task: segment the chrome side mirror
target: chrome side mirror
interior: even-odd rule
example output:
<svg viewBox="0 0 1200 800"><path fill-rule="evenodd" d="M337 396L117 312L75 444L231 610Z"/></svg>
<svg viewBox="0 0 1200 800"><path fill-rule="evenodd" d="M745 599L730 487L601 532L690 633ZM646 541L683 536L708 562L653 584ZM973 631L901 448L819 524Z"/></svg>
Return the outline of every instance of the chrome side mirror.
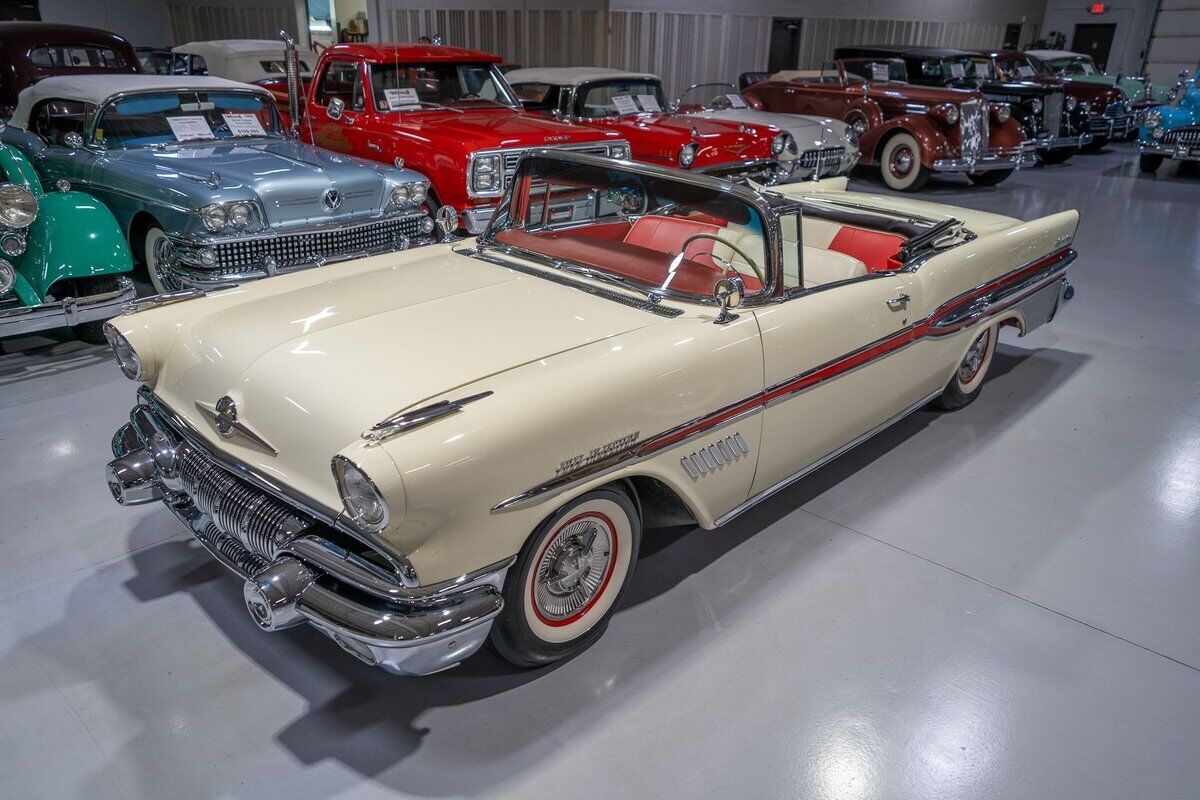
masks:
<svg viewBox="0 0 1200 800"><path fill-rule="evenodd" d="M340 120L344 114L345 106L345 101L340 98L332 98L327 105L327 113L330 118L334 120Z"/></svg>
<svg viewBox="0 0 1200 800"><path fill-rule="evenodd" d="M84 144L83 136L77 132L69 132L63 137L63 141L66 146L72 149L81 149Z"/></svg>
<svg viewBox="0 0 1200 800"><path fill-rule="evenodd" d="M731 313L730 309L735 309L740 307L743 301L745 293L745 284L741 277L737 276L722 277L715 285L713 295L722 309L714 321L714 324L726 324L738 318L737 314Z"/></svg>

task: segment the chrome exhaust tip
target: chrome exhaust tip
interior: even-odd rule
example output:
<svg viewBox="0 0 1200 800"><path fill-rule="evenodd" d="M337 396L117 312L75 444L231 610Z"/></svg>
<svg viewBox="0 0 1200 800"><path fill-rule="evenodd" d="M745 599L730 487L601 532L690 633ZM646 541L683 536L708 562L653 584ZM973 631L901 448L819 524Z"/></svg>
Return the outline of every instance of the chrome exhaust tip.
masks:
<svg viewBox="0 0 1200 800"><path fill-rule="evenodd" d="M163 491L156 481L157 469L153 458L147 450L139 449L128 453L110 462L106 468L106 479L111 493L115 501L122 505L137 505L153 502L163 497Z"/></svg>
<svg viewBox="0 0 1200 800"><path fill-rule="evenodd" d="M285 557L274 562L258 573L250 577L244 585L244 599L251 617L260 628L271 631L287 628L305 621L299 612L297 605L300 596L315 580L315 576L301 561Z"/></svg>

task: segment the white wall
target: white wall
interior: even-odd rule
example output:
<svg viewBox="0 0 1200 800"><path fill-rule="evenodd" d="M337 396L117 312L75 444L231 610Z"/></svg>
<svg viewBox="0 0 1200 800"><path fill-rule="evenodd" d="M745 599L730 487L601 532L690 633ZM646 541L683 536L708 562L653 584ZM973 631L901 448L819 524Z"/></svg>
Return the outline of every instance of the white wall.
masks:
<svg viewBox="0 0 1200 800"><path fill-rule="evenodd" d="M1110 73L1139 74L1141 67L1157 0L1117 0L1108 4L1108 10L1102 16L1089 13L1090 2L1078 0L1047 0L1047 6L1042 28L1042 35L1047 37L1052 30L1066 34L1066 48L1070 49L1076 24L1117 24L1107 66Z"/></svg>
<svg viewBox="0 0 1200 800"><path fill-rule="evenodd" d="M160 0L40 0L41 18L46 21L88 26L112 31L126 38L136 46L170 46L174 44L166 4Z"/></svg>

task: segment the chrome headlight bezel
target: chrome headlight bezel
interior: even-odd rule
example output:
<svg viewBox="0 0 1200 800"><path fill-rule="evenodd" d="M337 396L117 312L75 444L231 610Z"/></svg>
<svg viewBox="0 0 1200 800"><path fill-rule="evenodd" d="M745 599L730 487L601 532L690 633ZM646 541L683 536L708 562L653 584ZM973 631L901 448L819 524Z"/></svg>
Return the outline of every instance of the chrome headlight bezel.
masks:
<svg viewBox="0 0 1200 800"><path fill-rule="evenodd" d="M204 206L199 211L200 218L205 228L211 232L215 233L221 231L228 223L228 213L224 205L217 203Z"/></svg>
<svg viewBox="0 0 1200 800"><path fill-rule="evenodd" d="M429 183L422 181L414 181L409 184L411 201L415 205L419 205L425 202L428 197Z"/></svg>
<svg viewBox="0 0 1200 800"><path fill-rule="evenodd" d="M6 182L0 184L0 225L17 229L24 229L29 227L37 217L39 209L38 201L34 193L24 186L18 184Z"/></svg>
<svg viewBox="0 0 1200 800"><path fill-rule="evenodd" d="M471 159L469 169L468 183L471 194L477 196L498 196L502 194L504 187L503 164L502 155L498 153L475 154Z"/></svg>
<svg viewBox="0 0 1200 800"><path fill-rule="evenodd" d="M609 146L609 157L620 160L629 160L631 157L631 152L629 144L625 142L617 142Z"/></svg>
<svg viewBox="0 0 1200 800"><path fill-rule="evenodd" d="M404 183L393 187L389 195L389 202L394 206L400 207L411 203L411 191L408 183Z"/></svg>
<svg viewBox="0 0 1200 800"><path fill-rule="evenodd" d="M239 233L261 227L261 222L264 218L258 203L252 200L237 200L209 204L202 207L197 212L206 231L213 233L232 231Z"/></svg>
<svg viewBox="0 0 1200 800"><path fill-rule="evenodd" d="M125 336L119 332L111 322L107 322L103 327L103 333L116 358L120 371L129 379L135 381L143 381L145 374L142 362L136 351Z"/></svg>
<svg viewBox="0 0 1200 800"><path fill-rule="evenodd" d="M11 291L15 285L16 277L16 272L15 268L11 263L4 259L0 259L0 297Z"/></svg>
<svg viewBox="0 0 1200 800"><path fill-rule="evenodd" d="M694 142L689 142L680 148L677 158L678 163L680 167L686 169L690 167L694 164L698 148L698 145Z"/></svg>
<svg viewBox="0 0 1200 800"><path fill-rule="evenodd" d="M786 149L788 133L782 132L772 138L770 148L772 155L778 156Z"/></svg>
<svg viewBox="0 0 1200 800"><path fill-rule="evenodd" d="M390 516L388 504L374 482L364 470L348 458L338 455L332 459L331 466L342 502L348 516L355 526L365 531L376 532L387 527Z"/></svg>

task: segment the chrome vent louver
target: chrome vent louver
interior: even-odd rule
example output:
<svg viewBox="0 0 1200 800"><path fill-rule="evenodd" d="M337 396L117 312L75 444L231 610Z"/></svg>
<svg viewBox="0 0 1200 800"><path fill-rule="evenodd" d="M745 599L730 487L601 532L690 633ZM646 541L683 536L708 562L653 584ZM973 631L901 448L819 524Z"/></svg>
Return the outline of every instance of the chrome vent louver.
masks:
<svg viewBox="0 0 1200 800"><path fill-rule="evenodd" d="M699 449L680 459L680 463L691 478L696 479L716 471L724 465L735 461L749 454L748 446L741 434L736 432Z"/></svg>

